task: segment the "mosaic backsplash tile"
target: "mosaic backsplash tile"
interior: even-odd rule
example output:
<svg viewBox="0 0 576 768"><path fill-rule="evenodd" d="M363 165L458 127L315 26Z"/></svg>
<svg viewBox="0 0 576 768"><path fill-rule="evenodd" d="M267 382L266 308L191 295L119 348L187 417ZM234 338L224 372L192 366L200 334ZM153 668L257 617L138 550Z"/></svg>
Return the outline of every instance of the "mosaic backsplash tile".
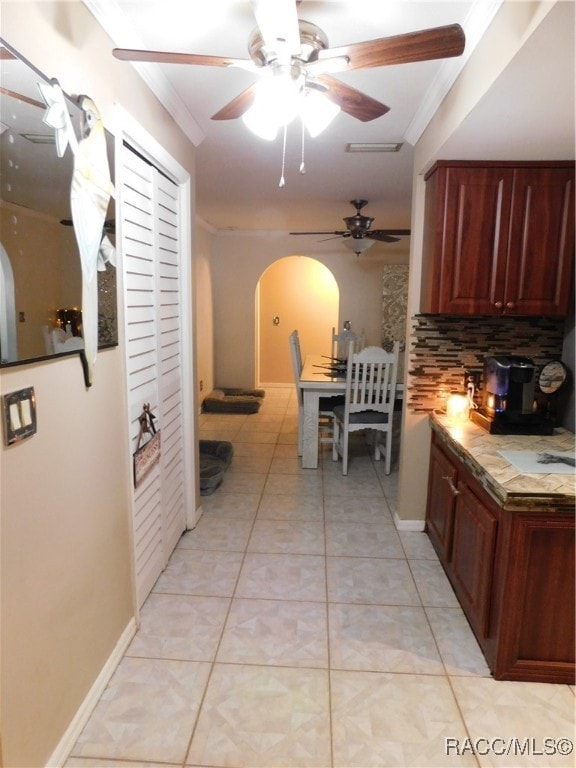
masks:
<svg viewBox="0 0 576 768"><path fill-rule="evenodd" d="M527 356L539 367L551 359L561 359L565 322L563 318L536 318L417 315L412 318L408 364L412 380L408 389L407 406L412 412L427 412L444 408L447 394L463 391L465 385L464 370L470 370L482 376L484 357L503 353Z"/></svg>

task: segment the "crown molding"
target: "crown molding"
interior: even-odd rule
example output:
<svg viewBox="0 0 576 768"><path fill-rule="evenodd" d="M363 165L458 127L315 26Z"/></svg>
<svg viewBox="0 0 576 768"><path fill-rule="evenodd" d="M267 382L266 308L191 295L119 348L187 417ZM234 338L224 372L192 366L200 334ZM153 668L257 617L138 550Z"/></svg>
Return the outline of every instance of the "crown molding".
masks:
<svg viewBox="0 0 576 768"><path fill-rule="evenodd" d="M466 41L464 53L460 57L447 59L443 62L436 76L428 89L422 102L406 131L405 138L411 145L415 145L418 141L462 70L476 47L505 0L475 0L463 24Z"/></svg>
<svg viewBox="0 0 576 768"><path fill-rule="evenodd" d="M136 70L146 84L173 118L178 125L194 146L198 146L205 138L205 134L169 82L158 65L153 63L131 62L131 66ZM109 36L115 45L128 48L142 49L146 47L130 25L124 13L114 0L81 0Z"/></svg>

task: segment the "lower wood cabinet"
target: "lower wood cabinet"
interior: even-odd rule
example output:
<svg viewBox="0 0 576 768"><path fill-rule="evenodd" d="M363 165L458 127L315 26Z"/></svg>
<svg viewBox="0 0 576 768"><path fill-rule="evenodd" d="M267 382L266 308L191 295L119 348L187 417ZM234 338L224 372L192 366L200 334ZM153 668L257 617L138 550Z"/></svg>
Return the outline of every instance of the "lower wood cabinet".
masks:
<svg viewBox="0 0 576 768"><path fill-rule="evenodd" d="M487 493L460 460L434 432L432 441L426 525L428 534L459 600L495 679L564 683L575 683L575 535L574 514L568 510L522 511L502 509Z"/></svg>
<svg viewBox="0 0 576 768"><path fill-rule="evenodd" d="M452 551L452 580L458 597L477 636L488 637L490 596L494 568L495 548L498 520L496 515L478 498L464 481L459 480L454 519Z"/></svg>

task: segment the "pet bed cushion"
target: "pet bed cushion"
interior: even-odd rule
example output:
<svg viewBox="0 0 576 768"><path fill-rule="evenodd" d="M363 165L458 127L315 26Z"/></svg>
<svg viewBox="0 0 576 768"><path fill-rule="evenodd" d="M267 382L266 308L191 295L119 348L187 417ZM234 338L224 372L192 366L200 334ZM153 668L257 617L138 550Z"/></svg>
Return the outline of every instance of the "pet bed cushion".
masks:
<svg viewBox="0 0 576 768"><path fill-rule="evenodd" d="M226 441L204 440L200 440L199 445L200 467L200 495L211 495L221 483L225 472L231 462L233 454L233 447L231 443Z"/></svg>
<svg viewBox="0 0 576 768"><path fill-rule="evenodd" d="M264 390L258 389L251 390L235 388L229 388L225 389L215 389L203 400L203 408L204 412L218 413L234 413L249 414L258 412L263 398L265 394Z"/></svg>

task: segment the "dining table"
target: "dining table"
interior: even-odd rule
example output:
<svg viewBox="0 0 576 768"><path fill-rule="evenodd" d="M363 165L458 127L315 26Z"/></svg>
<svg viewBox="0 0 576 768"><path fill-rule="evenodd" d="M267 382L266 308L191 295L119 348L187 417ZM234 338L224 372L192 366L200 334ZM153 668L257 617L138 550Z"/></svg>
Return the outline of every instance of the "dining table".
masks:
<svg viewBox="0 0 576 768"><path fill-rule="evenodd" d="M298 442L301 447L302 467L313 469L318 468L319 418L319 406L320 398L330 398L344 395L346 390L346 369L334 373L330 359L323 355L315 354L310 354L306 356L298 384L303 396L303 407L299 422L299 438ZM404 387L402 383L397 383L395 397L402 400Z"/></svg>

